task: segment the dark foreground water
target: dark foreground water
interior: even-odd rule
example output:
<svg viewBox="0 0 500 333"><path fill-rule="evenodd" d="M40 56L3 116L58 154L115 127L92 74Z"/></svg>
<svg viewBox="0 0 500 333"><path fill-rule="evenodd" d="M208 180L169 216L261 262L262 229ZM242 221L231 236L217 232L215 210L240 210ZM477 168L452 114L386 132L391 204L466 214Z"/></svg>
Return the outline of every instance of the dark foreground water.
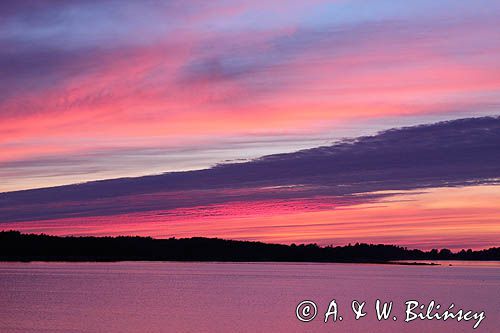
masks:
<svg viewBox="0 0 500 333"><path fill-rule="evenodd" d="M118 263L0 263L0 332L474 332L500 332L500 264L494 263L473 265L458 262L437 267L417 266L350 264L222 263L122 262ZM461 321L414 320L404 323L407 300L415 300L426 305L433 299L441 305L441 310L448 309L451 303L455 304L454 310L485 311L485 318L476 330L471 329L477 320ZM306 323L296 318L296 307L303 299L316 302L318 313L314 320ZM375 300L393 301L393 310L388 320L377 321L375 310ZM355 321L351 306L352 300L366 301L364 318ZM337 306L337 321L323 322L329 303L335 298Z"/></svg>

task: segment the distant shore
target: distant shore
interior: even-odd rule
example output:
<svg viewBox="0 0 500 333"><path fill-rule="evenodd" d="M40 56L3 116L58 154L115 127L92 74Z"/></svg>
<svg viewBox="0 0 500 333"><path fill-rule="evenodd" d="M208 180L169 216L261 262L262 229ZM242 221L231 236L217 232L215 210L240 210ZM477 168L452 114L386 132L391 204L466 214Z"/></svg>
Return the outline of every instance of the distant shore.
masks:
<svg viewBox="0 0 500 333"><path fill-rule="evenodd" d="M17 231L1 231L0 236L0 261L18 261L22 262L37 261L102 262L125 261L208 261L231 262L286 262L377 263L401 265L436 265L438 264L418 262L420 260L437 260L442 261L451 260L496 261L500 260L500 246L477 251L465 250L454 252L447 249L425 251L392 245L355 243L354 245L321 247L315 244L289 245L195 237L180 239L173 238L165 239L154 239L150 237L132 237L128 236L110 237L65 237L31 234L23 234Z"/></svg>

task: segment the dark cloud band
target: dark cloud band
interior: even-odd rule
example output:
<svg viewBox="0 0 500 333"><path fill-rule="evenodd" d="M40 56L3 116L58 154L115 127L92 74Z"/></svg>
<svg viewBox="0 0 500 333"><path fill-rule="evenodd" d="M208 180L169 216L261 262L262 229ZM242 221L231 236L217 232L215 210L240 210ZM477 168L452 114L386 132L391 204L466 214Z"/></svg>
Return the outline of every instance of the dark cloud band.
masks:
<svg viewBox="0 0 500 333"><path fill-rule="evenodd" d="M5 222L52 219L56 218L94 216L161 210L168 214L169 210L235 202L303 200L316 200L339 205L348 205L375 200L386 195L375 192L420 189L435 187L460 186L483 184L497 184L500 174L500 118L485 117L464 119L390 130L375 135L344 141L331 146L320 147L291 153L270 155L249 162L224 164L208 169L133 178L124 178L49 188L5 193L0 194L0 221Z"/></svg>

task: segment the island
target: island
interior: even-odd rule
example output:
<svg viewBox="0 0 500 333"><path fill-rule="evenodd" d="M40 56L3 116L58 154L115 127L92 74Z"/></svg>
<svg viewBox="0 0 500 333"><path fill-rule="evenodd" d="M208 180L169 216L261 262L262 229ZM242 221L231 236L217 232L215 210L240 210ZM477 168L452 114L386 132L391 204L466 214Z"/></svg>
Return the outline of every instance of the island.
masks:
<svg viewBox="0 0 500 333"><path fill-rule="evenodd" d="M474 251L469 249L456 252L446 249L425 251L392 245L359 243L342 246L319 246L315 244L286 245L282 244L274 244L252 241L242 241L200 237L157 239L149 237L127 236L110 237L72 236L59 237L42 234L24 234L18 231L0 231L0 261L210 261L233 262L326 262L373 263L389 263L400 260L500 260L500 247Z"/></svg>

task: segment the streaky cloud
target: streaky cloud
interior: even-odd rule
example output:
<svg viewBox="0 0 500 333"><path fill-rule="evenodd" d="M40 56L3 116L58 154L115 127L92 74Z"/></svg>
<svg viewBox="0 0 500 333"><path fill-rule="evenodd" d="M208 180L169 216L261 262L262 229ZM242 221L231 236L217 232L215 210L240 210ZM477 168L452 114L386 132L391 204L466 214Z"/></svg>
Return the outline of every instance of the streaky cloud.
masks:
<svg viewBox="0 0 500 333"><path fill-rule="evenodd" d="M74 217L103 216L161 210L166 214L170 211L181 208L190 208L235 202L250 202L273 201L278 204L290 200L308 200L317 201L311 207L320 207L319 202L333 207L373 201L392 194L383 192L443 187L485 184L496 184L500 178L500 116L462 119L431 124L387 130L376 135L347 140L331 145L289 153L269 155L248 162L220 164L208 169L180 172L174 172L151 176L105 180L64 186L2 193L0 197L0 222L30 221Z"/></svg>

